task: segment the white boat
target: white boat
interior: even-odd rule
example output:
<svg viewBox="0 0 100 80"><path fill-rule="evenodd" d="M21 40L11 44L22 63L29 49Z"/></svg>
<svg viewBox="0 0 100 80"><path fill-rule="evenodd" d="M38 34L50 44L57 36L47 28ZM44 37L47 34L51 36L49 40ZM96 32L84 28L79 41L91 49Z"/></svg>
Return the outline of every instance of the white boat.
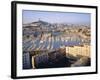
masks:
<svg viewBox="0 0 100 80"><path fill-rule="evenodd" d="M40 41L40 43L43 43L43 41Z"/></svg>

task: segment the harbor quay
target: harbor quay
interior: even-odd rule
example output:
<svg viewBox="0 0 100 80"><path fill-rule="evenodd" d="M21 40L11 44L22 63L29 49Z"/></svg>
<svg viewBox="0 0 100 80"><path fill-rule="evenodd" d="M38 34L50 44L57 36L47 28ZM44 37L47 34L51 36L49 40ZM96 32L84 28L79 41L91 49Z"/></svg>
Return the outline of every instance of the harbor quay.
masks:
<svg viewBox="0 0 100 80"><path fill-rule="evenodd" d="M49 68L65 67L69 67L86 66L90 66L91 64L91 31L89 26L85 25L73 25L63 24L55 23L57 24L52 24L39 20L40 21L29 23L31 24L24 24L23 27L23 48L23 69L32 69Z"/></svg>

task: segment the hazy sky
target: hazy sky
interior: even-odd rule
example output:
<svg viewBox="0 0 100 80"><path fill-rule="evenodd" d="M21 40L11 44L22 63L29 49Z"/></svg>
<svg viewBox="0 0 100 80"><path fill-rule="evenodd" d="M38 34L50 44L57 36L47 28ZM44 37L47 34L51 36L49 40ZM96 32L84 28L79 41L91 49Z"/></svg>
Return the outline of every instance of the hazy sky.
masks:
<svg viewBox="0 0 100 80"><path fill-rule="evenodd" d="M29 23L32 22L40 20L38 19L51 23L64 23L79 24L90 24L91 16L91 14L87 13L80 13L66 12L55 12L41 11L27 10L23 10L23 16L22 14L23 18L23 24Z"/></svg>

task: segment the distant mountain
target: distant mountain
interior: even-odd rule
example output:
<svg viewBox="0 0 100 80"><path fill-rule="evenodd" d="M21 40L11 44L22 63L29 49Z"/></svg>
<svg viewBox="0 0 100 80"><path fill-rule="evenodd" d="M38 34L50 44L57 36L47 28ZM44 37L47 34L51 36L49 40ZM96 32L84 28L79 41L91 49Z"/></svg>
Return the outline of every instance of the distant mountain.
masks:
<svg viewBox="0 0 100 80"><path fill-rule="evenodd" d="M46 25L50 24L50 23L40 20L38 21L30 23L33 24L39 24Z"/></svg>
<svg viewBox="0 0 100 80"><path fill-rule="evenodd" d="M23 24L23 27L39 27L40 25L45 26L52 25L50 23L40 20L39 21L33 22L27 24Z"/></svg>

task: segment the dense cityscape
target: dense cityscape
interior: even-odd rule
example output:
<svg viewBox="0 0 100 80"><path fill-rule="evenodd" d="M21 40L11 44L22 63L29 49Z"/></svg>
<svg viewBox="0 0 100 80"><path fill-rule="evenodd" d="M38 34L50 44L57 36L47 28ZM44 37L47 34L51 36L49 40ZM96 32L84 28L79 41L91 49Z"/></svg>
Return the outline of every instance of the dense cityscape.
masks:
<svg viewBox="0 0 100 80"><path fill-rule="evenodd" d="M73 24L63 23L50 23L39 19L38 21L30 22L32 23L23 24L23 69L29 69L46 68L63 67L72 67L85 66L89 66L92 64L90 63L91 57L90 51L91 43L91 32L90 25Z"/></svg>

